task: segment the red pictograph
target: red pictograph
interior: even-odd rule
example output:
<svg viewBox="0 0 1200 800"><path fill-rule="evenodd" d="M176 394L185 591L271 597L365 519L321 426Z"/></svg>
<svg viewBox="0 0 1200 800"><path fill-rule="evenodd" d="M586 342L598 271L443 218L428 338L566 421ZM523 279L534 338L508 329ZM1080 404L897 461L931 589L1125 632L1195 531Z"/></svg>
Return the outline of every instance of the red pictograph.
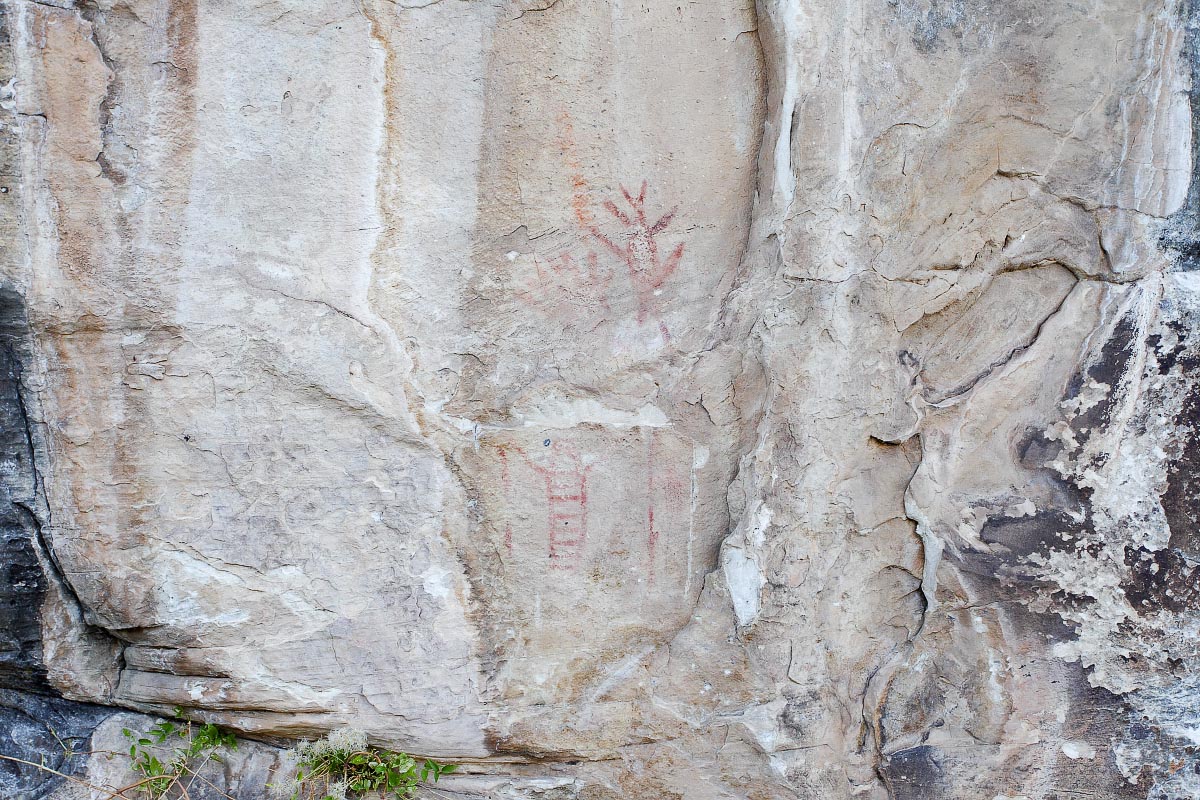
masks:
<svg viewBox="0 0 1200 800"><path fill-rule="evenodd" d="M581 453L574 446L564 442L552 442L547 439L542 450L531 456L522 448L514 447L531 469L543 479L547 506L548 556L552 568L573 569L582 557L587 538L588 494L588 478L592 465L584 465ZM503 465L507 471L507 458Z"/></svg>
<svg viewBox="0 0 1200 800"><path fill-rule="evenodd" d="M540 444L507 442L495 452L506 505L497 533L502 536L505 550L512 554L514 546L552 570L575 570L588 559L603 554L622 553L635 560L651 586L674 562L681 520L690 526L694 486L685 453L681 456L678 444L655 427L647 427L639 434L622 439L628 446L612 449L608 440L598 441L583 437L574 441L545 438ZM594 519L588 504L592 495L615 500L603 503ZM616 458L625 469L615 477L607 458ZM644 485L637 486L633 476L644 477ZM519 497L513 494L519 487L529 487ZM598 534L604 541L590 541Z"/></svg>
<svg viewBox="0 0 1200 800"><path fill-rule="evenodd" d="M574 204L578 221L590 238L625 266L636 293L637 305L637 322L641 324L658 310L657 292L678 267L686 246L680 242L665 258L660 251L657 236L668 228L676 213L676 209L667 212L652 223L646 214L647 181L643 180L638 195L634 195L622 184L620 189L628 207L626 211L611 200L605 200L602 207L624 227L623 241L618 242L601 231L590 215L580 215L580 203ZM661 319L658 323L664 335L670 337Z"/></svg>
<svg viewBox="0 0 1200 800"><path fill-rule="evenodd" d="M655 513L656 501L657 453L658 448L657 431L651 430L647 440L647 455L646 464L647 486L647 550L649 570L649 582L653 585L657 565L656 561L659 532L656 526Z"/></svg>
<svg viewBox="0 0 1200 800"><path fill-rule="evenodd" d="M607 293L612 283L613 271L608 265L602 263L595 252L589 252L581 264L569 251L557 255L547 264L535 257L534 261L540 285L544 291L546 287L558 286L561 294L550 302L572 300L586 307L599 308L606 313L611 310L607 297Z"/></svg>
<svg viewBox="0 0 1200 800"><path fill-rule="evenodd" d="M509 495L511 491L510 470L506 449L500 448L498 452L502 467L502 483L505 495ZM507 552L511 554L513 550L513 534L511 522L508 522L505 529L504 540Z"/></svg>
<svg viewBox="0 0 1200 800"><path fill-rule="evenodd" d="M656 325L666 341L670 339L669 331L661 318L663 286L679 268L686 244L664 245L659 240L675 219L677 207L655 216L648 207L649 183L643 180L636 194L620 184L621 199L603 199L598 204L610 219L602 225L597 219L592 189L584 175L570 117L564 113L559 118L560 132L558 142L569 173L572 211L587 250L583 254L566 250L548 256L534 256L537 285L532 285L532 274L519 281L517 296L550 316L572 324L590 325L610 317L611 305L622 293L613 293L615 277L624 272L633 291L632 315L639 326L649 322Z"/></svg>

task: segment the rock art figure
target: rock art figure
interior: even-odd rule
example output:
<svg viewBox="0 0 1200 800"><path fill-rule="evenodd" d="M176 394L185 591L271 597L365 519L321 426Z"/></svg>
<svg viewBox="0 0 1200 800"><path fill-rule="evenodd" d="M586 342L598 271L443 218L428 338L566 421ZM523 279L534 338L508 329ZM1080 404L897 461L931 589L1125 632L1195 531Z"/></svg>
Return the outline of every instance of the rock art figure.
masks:
<svg viewBox="0 0 1200 800"><path fill-rule="evenodd" d="M380 745L467 766L436 791L477 800L1169 800L1200 797L1200 177L1200 0L796 0L435 2L431 0L0 0L0 800L72 800L85 789L37 770L43 764L104 785L129 786L121 758L96 757L171 709L276 744L352 726ZM228 761L227 783L191 795L259 800L277 747L263 744Z"/></svg>
<svg viewBox="0 0 1200 800"><path fill-rule="evenodd" d="M545 439L542 452L531 455L523 448L514 448L532 470L543 479L547 509L547 553L552 568L569 570L577 566L586 546L588 505L588 474L592 467L584 463L580 450L569 443ZM511 543L511 529L505 536ZM506 452L502 450L501 455L506 460Z"/></svg>
<svg viewBox="0 0 1200 800"><path fill-rule="evenodd" d="M541 309L546 316L556 318L569 325L582 317L591 320L607 320L613 310L613 300L622 295L615 276L624 274L632 291L633 308L630 316L637 325L652 324L665 342L672 338L662 317L664 286L679 268L687 243L665 245L659 240L676 218L678 207L672 208L656 216L648 205L649 181L643 179L636 194L623 184L619 184L620 198L606 198L599 202L610 224L602 227L595 214L594 191L585 176L577 155L574 128L569 116L564 114L559 117L560 130L559 143L570 173L572 214L588 249L581 256L569 250L557 252L547 258L535 256L536 286L527 280L518 296ZM615 222L615 230L606 230Z"/></svg>
<svg viewBox="0 0 1200 800"><path fill-rule="evenodd" d="M629 209L623 209L611 200L604 200L603 208L623 226L623 232L615 239L602 232L590 217L579 214L580 204L575 205L578 221L593 242L624 266L635 289L637 304L636 320L640 325L659 310L658 292L666 281L677 270L686 245L680 242L666 257L660 251L657 237L670 225L677 211L673 208L651 224L646 209L647 181L643 180L638 195L634 195L622 184L619 189ZM670 338L665 324L659 319L658 325L665 338Z"/></svg>

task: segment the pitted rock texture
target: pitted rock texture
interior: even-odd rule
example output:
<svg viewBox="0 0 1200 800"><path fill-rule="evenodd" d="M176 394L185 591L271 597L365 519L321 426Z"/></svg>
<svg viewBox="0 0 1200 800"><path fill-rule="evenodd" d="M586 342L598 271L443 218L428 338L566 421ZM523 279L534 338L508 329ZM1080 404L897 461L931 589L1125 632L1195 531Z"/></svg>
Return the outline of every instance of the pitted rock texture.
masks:
<svg viewBox="0 0 1200 800"><path fill-rule="evenodd" d="M1180 0L712 0L702 3L631 0L4 0L0 311L1 686L88 704L161 715L175 707L276 744L351 724L382 745L465 764L441 790L460 798L664 798L1179 798L1200 796L1200 574L1198 181L1200 6ZM236 797L257 797L275 754L265 744L221 777Z"/></svg>

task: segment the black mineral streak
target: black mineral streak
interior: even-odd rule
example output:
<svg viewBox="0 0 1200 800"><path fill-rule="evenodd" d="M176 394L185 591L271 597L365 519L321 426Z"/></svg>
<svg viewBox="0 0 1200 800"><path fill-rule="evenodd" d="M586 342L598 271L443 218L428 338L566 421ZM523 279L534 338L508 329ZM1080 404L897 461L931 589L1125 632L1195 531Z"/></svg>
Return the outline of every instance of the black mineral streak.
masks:
<svg viewBox="0 0 1200 800"><path fill-rule="evenodd" d="M39 490L24 405L20 393L21 363L19 353L23 350L26 331L24 309L20 297L12 290L0 288L0 567L0 687L53 695L42 659L41 610L48 587L38 554L39 521L29 506Z"/></svg>
<svg viewBox="0 0 1200 800"><path fill-rule="evenodd" d="M1188 192L1183 207L1172 216L1164 230L1160 241L1165 248L1176 253L1178 268L1183 271L1200 271L1200 0L1180 0L1180 12L1183 18L1185 34L1183 52L1190 75L1190 85L1189 98L1191 110L1192 138L1192 172Z"/></svg>
<svg viewBox="0 0 1200 800"><path fill-rule="evenodd" d="M66 780L50 770L66 774L78 772L86 761L87 742L96 726L112 713L111 709L65 700L0 688L0 754L25 761L43 765L44 769L0 759L0 798L7 800L42 800Z"/></svg>

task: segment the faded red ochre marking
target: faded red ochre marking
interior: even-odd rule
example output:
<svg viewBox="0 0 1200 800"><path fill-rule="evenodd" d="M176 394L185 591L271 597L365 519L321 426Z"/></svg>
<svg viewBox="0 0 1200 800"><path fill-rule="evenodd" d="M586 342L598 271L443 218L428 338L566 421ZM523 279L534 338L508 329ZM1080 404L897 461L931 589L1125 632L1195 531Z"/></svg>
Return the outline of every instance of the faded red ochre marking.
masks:
<svg viewBox="0 0 1200 800"><path fill-rule="evenodd" d="M558 142L566 165L570 171L570 178L573 190L571 204L577 221L585 230L595 224L590 208L589 196L591 189L583 174L582 166L579 159L573 123L568 113L564 111L558 115L559 131Z"/></svg>
<svg viewBox="0 0 1200 800"><path fill-rule="evenodd" d="M637 304L636 319L639 325L660 314L660 302L656 293L678 268L685 250L685 243L678 243L666 257L661 254L657 237L669 227L677 212L675 207L651 223L646 210L648 183L644 179L636 196L623 185L619 188L629 209L624 209L611 200L604 200L601 205L624 229L623 234L615 239L601 231L593 213L590 197L592 190L583 173L573 124L569 115L564 112L558 115L559 131L558 141L572 187L571 206L580 229L591 242L624 266L634 289ZM572 275L576 286L582 279L603 295L611 281L611 269L605 276L600 273L598 255L591 250L587 257L588 266L582 269L569 253L556 256L556 273ZM670 340L669 331L660 318L656 323L665 339ZM536 259L540 279L546 277Z"/></svg>
<svg viewBox="0 0 1200 800"><path fill-rule="evenodd" d="M509 464L506 449L500 448L498 452L502 465L502 483L506 498L510 495L510 479ZM509 555L513 550L513 535L511 522L507 522L504 537L504 542Z"/></svg>
<svg viewBox="0 0 1200 800"><path fill-rule="evenodd" d="M558 442L546 450L545 464L532 458L521 448L514 448L532 469L543 478L548 510L547 519L548 554L552 568L573 569L582 556L586 544L588 505L587 482L591 465L584 466L579 451L569 444Z"/></svg>
<svg viewBox="0 0 1200 800"><path fill-rule="evenodd" d="M537 310L547 317L560 319L568 325L583 324L594 327L586 318L588 310L601 309L606 316L611 310L607 294L612 282L612 269L600 262L594 252L589 252L585 261L581 263L570 252L562 252L551 258L548 262L537 256L533 257L536 274L525 276L514 296L524 304Z"/></svg>
<svg viewBox="0 0 1200 800"><path fill-rule="evenodd" d="M656 567L656 556L659 533L655 525L655 508L657 437L657 431L651 430L648 438L647 453L647 543L649 570L649 582L653 586Z"/></svg>
<svg viewBox="0 0 1200 800"><path fill-rule="evenodd" d="M685 248L684 243L679 243L665 260L660 255L656 237L669 226L677 210L669 211L652 224L647 220L645 204L648 183L644 180L636 197L621 184L620 189L632 212L632 216L624 212L611 201L605 201L604 208L625 227L625 244L620 246L593 225L587 227L588 234L625 265L636 292L638 305L637 322L642 324L651 313L657 312L658 301L655 293L677 269ZM670 337L661 320L658 324L664 335Z"/></svg>

